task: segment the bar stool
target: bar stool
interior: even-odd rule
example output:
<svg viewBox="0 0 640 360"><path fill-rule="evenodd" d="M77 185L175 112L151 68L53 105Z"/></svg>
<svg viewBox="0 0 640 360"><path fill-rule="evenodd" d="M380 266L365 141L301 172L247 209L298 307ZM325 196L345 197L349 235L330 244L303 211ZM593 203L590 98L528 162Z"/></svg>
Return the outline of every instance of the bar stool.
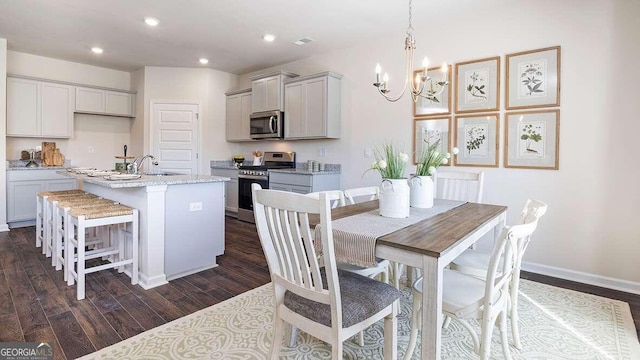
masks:
<svg viewBox="0 0 640 360"><path fill-rule="evenodd" d="M73 285L77 280L77 300L85 299L85 279L87 274L98 271L111 268L118 268L118 272L123 272L125 265L131 264L131 283L135 285L138 281L138 210L119 204L85 208L73 208L68 213L68 222L65 226L66 230L65 242L66 252L65 258L67 275L67 285ZM86 251L85 229L105 225L115 225L116 232L110 236L111 242L108 247L95 249L90 251ZM113 261L102 265L87 267L85 261L91 259L111 255ZM131 252L127 251L125 241L128 236L131 240ZM131 231L127 231L126 226L131 222Z"/></svg>
<svg viewBox="0 0 640 360"><path fill-rule="evenodd" d="M52 260L52 266L56 266L56 270L61 270L65 262L66 250L63 257L63 249L66 248L64 239L65 231L65 224L69 224L68 213L72 208L87 208L111 205L118 203L111 200L98 197L94 198L87 198L80 196L81 197L70 199L60 200L57 205L57 213L54 217L54 223L55 233ZM86 245L95 245L102 244L103 246L108 244L110 240L107 236L100 236L97 232L93 238L86 241ZM64 276L64 280L67 281L67 272L65 268Z"/></svg>
<svg viewBox="0 0 640 360"><path fill-rule="evenodd" d="M46 202L49 195L76 194L76 195L86 193L81 190L64 190L60 191L46 191L38 192L36 197L37 205L36 228L36 248L41 247L45 237L45 223L44 219L46 219ZM47 251L43 248L43 254Z"/></svg>
<svg viewBox="0 0 640 360"><path fill-rule="evenodd" d="M84 192L80 194L61 194L49 195L46 200L45 205L46 208L45 213L46 217L44 227L45 234L43 248L43 252L48 257L55 253L55 243L54 239L56 234L55 220L58 215L58 210L57 205L59 201L75 199L97 199L99 196ZM52 259L52 266L55 265L54 259Z"/></svg>

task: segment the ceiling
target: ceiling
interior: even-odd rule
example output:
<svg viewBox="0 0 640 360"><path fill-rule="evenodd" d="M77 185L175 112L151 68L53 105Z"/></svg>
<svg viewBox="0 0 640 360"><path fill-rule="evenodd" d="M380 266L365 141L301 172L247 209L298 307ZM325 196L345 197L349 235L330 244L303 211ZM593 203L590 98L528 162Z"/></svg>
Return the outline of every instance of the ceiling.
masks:
<svg viewBox="0 0 640 360"><path fill-rule="evenodd" d="M206 67L236 74L243 74L278 65L385 36L396 35L402 38L408 23L408 1L388 0L132 0L0 0L0 37L7 39L10 50L77 62L126 71L132 71L144 66L183 67ZM413 25L417 30L434 12L442 17L445 6L455 0L418 0L413 6ZM154 29L144 23L144 17L155 17L161 22ZM272 44L261 40L264 33L273 33L277 38ZM313 42L300 46L291 42L305 37L312 38ZM103 47L104 53L97 55L89 50L94 46ZM210 59L208 65L200 65L197 60L202 57Z"/></svg>

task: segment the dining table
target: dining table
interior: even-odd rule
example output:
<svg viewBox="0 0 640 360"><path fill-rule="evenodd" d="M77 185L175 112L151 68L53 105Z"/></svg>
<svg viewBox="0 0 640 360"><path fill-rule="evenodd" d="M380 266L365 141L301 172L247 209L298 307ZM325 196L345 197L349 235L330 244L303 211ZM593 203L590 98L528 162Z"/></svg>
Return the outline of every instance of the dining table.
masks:
<svg viewBox="0 0 640 360"><path fill-rule="evenodd" d="M421 359L440 359L441 343L443 280L443 269L465 250L471 247L486 234L493 231L494 240L505 225L507 206L466 202L461 205L376 238L375 247L375 256L422 270L423 278L422 303ZM379 210L378 200L374 200L332 209L332 221ZM310 225L314 226L319 223L319 216L310 216ZM436 205L439 199L435 199Z"/></svg>

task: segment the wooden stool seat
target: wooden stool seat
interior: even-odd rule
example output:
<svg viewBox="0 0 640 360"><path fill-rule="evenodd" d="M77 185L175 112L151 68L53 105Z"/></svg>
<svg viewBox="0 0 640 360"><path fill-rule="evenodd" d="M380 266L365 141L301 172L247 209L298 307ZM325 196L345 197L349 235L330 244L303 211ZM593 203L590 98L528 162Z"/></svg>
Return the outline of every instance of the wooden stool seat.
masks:
<svg viewBox="0 0 640 360"><path fill-rule="evenodd" d="M113 205L114 201L97 197L88 197L80 196L75 198L70 198L58 201L56 214L54 219L55 237L53 244L52 266L56 266L56 270L61 270L65 262L66 251L62 249L66 249L64 240L65 230L65 225L69 223L68 218L68 212L73 208L83 208ZM95 235L86 241L87 245L107 245L109 240L107 236L99 236L97 227ZM66 268L63 276L66 281L68 276Z"/></svg>
<svg viewBox="0 0 640 360"><path fill-rule="evenodd" d="M92 207L73 207L68 212L68 221L65 225L65 259L68 285L73 285L75 279L77 283L77 300L84 299L86 275L93 272L116 267L122 273L127 265L131 265L130 273L132 285L138 284L138 210L119 204L112 204ZM108 226L110 231L110 241L109 246L88 251L86 249L85 229L92 228L99 226ZM112 262L87 268L86 260L109 256ZM127 235L131 240L131 247L127 250L126 241ZM130 223L130 231L126 228Z"/></svg>
<svg viewBox="0 0 640 360"><path fill-rule="evenodd" d="M48 244L47 240L51 241L51 238L47 238L47 234L54 234L48 227L48 221L51 217L48 211L47 201L50 197L67 195L68 196L76 196L86 194L86 192L79 190L63 190L59 191L46 191L38 192L36 196L37 205L36 226L36 247L42 247L42 253L47 255L48 247L43 245L43 243ZM46 256L50 256L50 252L49 254Z"/></svg>

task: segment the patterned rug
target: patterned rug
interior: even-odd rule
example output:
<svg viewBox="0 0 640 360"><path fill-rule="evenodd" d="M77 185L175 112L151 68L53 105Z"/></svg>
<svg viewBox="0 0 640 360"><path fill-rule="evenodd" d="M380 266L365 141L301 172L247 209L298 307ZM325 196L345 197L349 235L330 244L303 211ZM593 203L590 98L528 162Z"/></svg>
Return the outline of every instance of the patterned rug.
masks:
<svg viewBox="0 0 640 360"><path fill-rule="evenodd" d="M640 359L640 346L629 308L627 303L524 280L521 284L520 311L522 351L511 347L513 359L564 359L577 360L588 359L629 360ZM148 331L88 355L80 359L266 359L272 339L272 285L268 284L223 302ZM449 327L443 330L442 359L478 359L472 350L472 339L461 325L452 320ZM365 346L361 347L351 340L345 341L344 356L348 359L382 359L382 325L380 321L365 332ZM282 356L288 359L330 359L331 353L329 346L301 331L296 348L283 347ZM404 287L398 329L398 358L404 356L410 328L411 296L408 288ZM499 331L494 330L491 359L503 359L499 338ZM420 348L419 343L413 357L419 360Z"/></svg>

